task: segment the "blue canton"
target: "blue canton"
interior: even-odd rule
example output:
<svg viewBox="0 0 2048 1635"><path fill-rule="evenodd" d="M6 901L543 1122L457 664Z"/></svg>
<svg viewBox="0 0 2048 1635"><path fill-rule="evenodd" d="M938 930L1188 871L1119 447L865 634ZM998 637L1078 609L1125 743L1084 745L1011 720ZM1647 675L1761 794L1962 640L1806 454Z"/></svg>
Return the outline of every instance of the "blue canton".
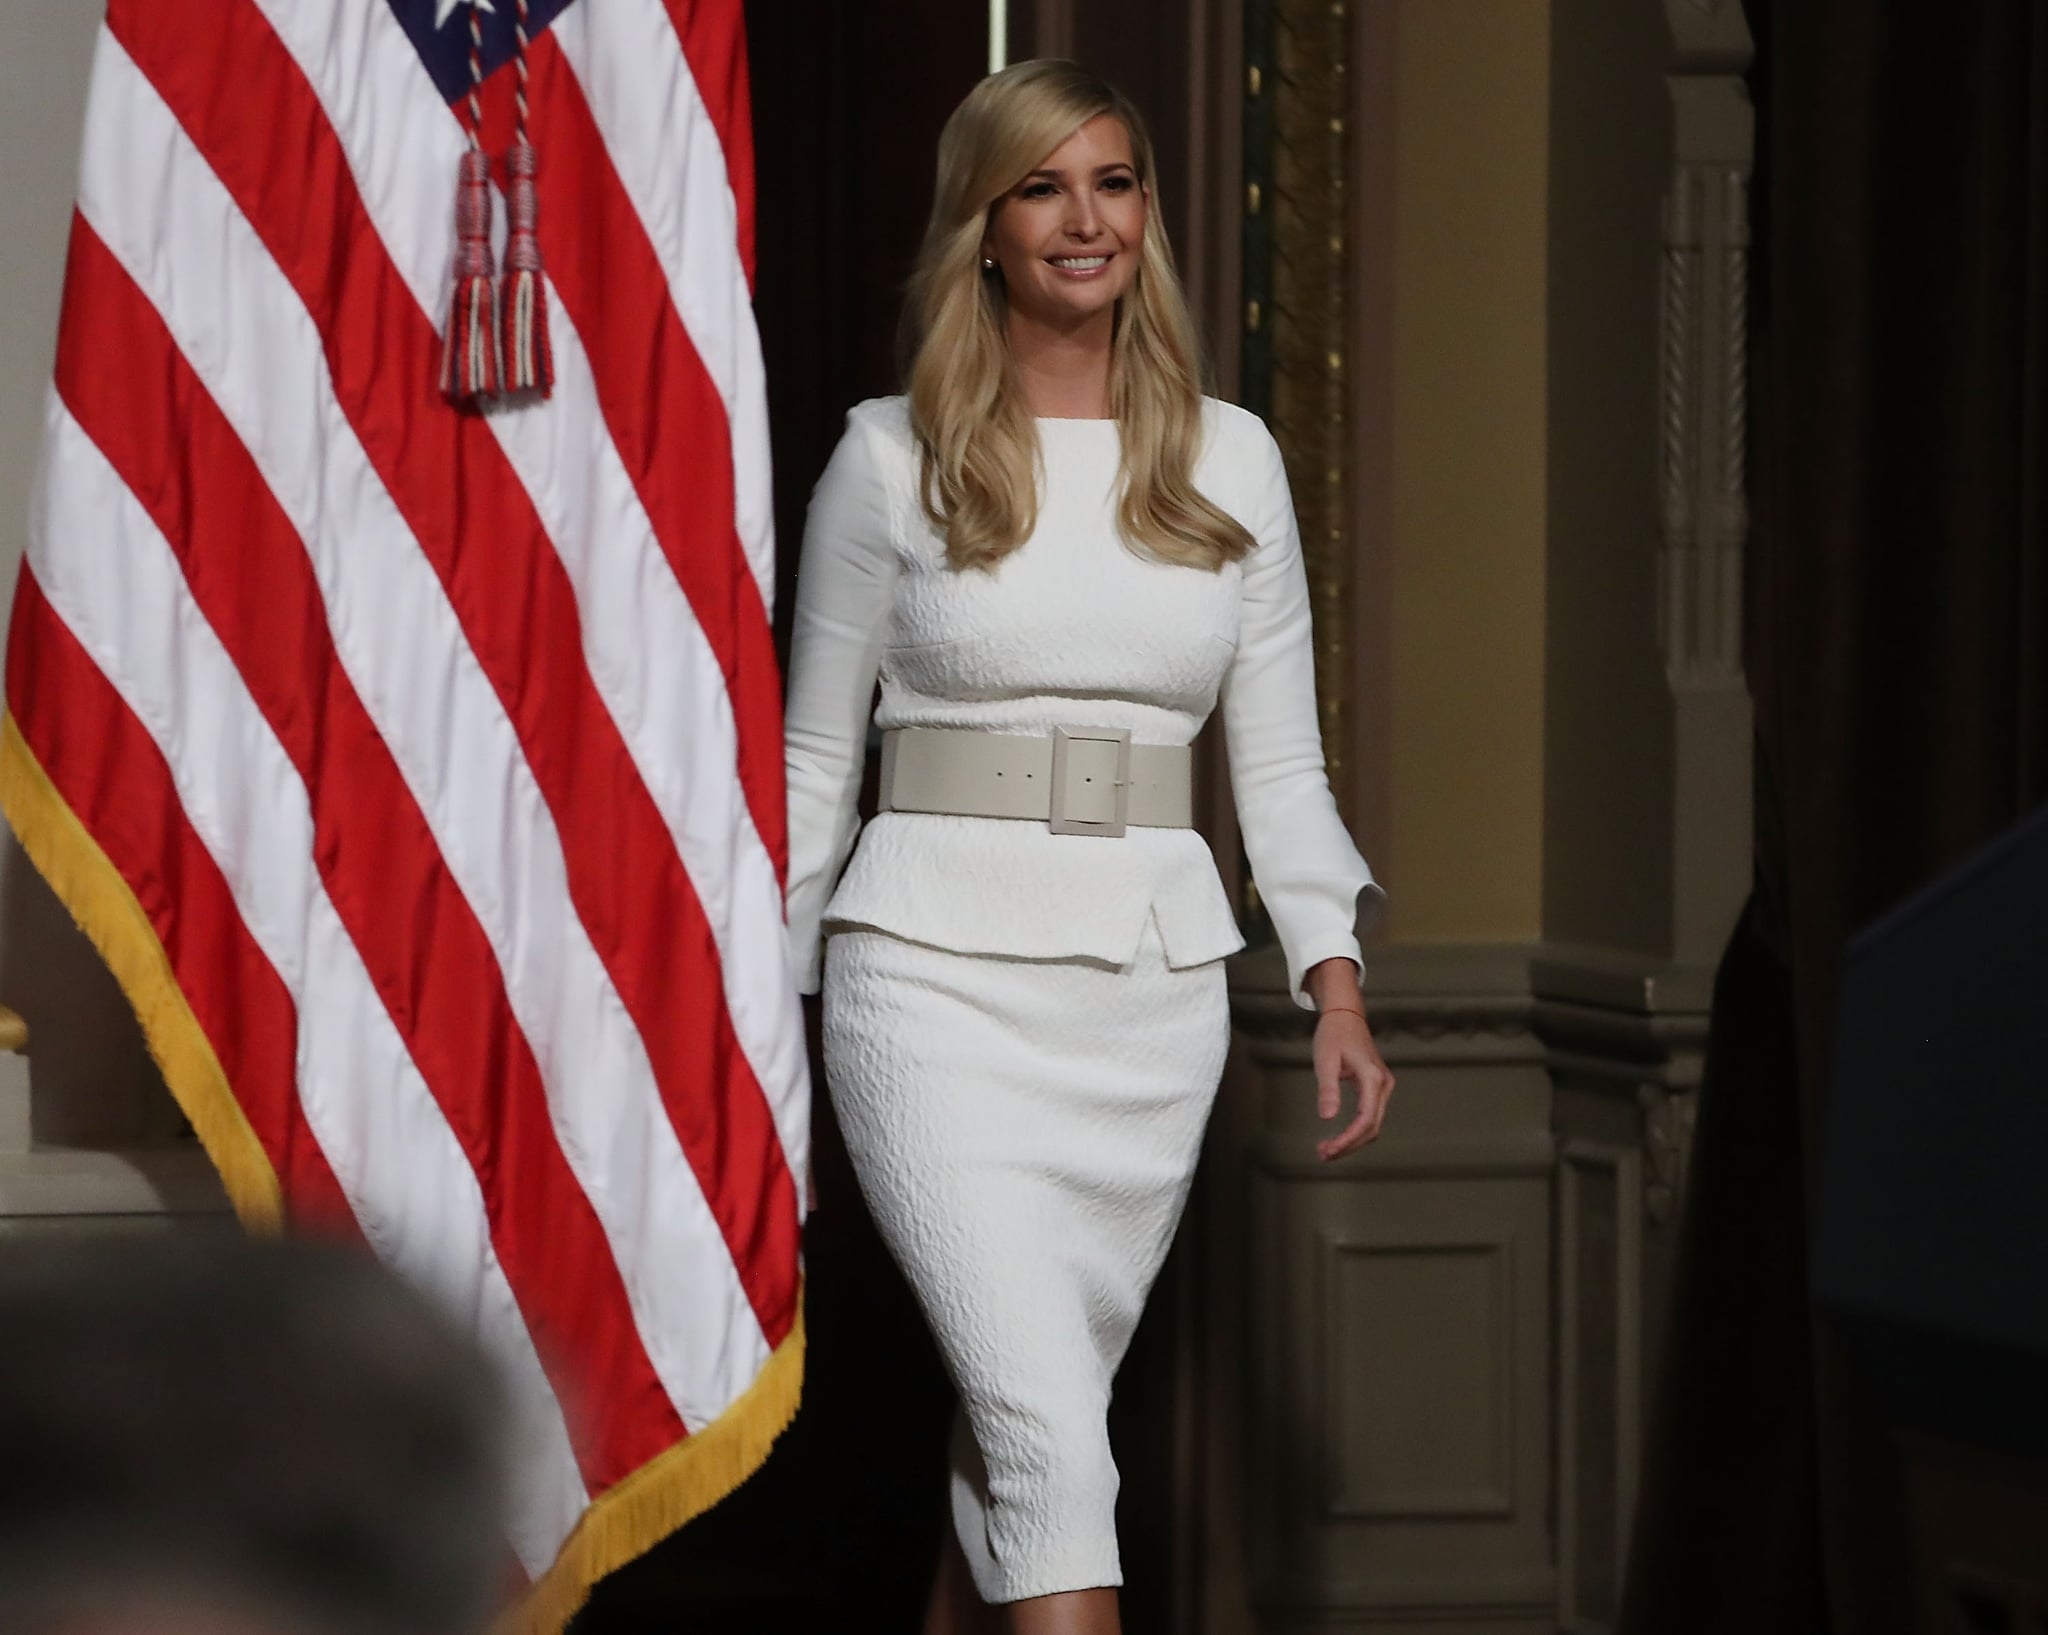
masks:
<svg viewBox="0 0 2048 1635"><path fill-rule="evenodd" d="M470 84L470 0L455 0L451 11L444 0L387 0L393 12L407 32L442 96L452 103L467 94ZM480 11L483 73L487 76L513 59L516 47L515 30L516 0L489 0L493 9ZM528 0L529 35L538 38L574 0ZM436 16L446 11L446 21L437 28Z"/></svg>

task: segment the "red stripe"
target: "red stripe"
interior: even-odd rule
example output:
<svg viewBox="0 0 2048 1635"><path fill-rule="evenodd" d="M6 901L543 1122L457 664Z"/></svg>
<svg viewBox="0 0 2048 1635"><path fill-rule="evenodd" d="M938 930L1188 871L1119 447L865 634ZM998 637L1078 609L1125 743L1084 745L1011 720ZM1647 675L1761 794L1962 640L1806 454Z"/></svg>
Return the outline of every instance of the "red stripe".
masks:
<svg viewBox="0 0 2048 1635"><path fill-rule="evenodd" d="M227 881L182 811L167 764L158 747L48 603L29 565L24 563L16 590L7 655L7 701L26 742L63 799L132 890L162 945L192 1014L206 1036L280 1184L291 1221L325 1232L354 1232L349 1206L303 1116L296 1089L297 1014L289 992L242 922Z"/></svg>
<svg viewBox="0 0 2048 1635"><path fill-rule="evenodd" d="M538 232L551 280L585 345L609 431L674 572L706 629L725 672L739 733L741 781L756 825L781 879L786 878L787 849L780 682L768 616L736 530L732 430L724 404L673 302L667 277L634 204L620 181L574 72L551 36L536 42L530 54L533 137L557 174L575 177L575 184L550 190Z"/></svg>
<svg viewBox="0 0 2048 1635"><path fill-rule="evenodd" d="M531 134L544 159L539 236L548 275L585 344L608 429L670 565L719 664L736 719L739 783L780 880L786 880L787 841L779 676L767 614L734 524L732 431L723 400L673 302L664 267L614 166L572 70L551 31L530 48ZM502 152L517 128L512 79L501 73L486 82L482 98L486 151Z"/></svg>
<svg viewBox="0 0 2048 1635"><path fill-rule="evenodd" d="M585 667L573 589L501 448L479 417L451 412L435 391L439 339L376 238L340 146L302 75L249 0L215 0L204 19L143 3L120 7L110 25L171 108L305 302L324 338L336 392L380 477L447 589L471 647L502 700L562 837L574 904L649 1051L667 1109L771 1346L787 1335L795 1319L799 1244L795 1192L768 1106L725 1013L716 950L702 907ZM201 65L189 47L195 25L206 30L213 47Z"/></svg>
<svg viewBox="0 0 2048 1635"><path fill-rule="evenodd" d="M739 250L750 290L755 278L755 176L744 8L739 0L664 0L700 96L719 136L738 209Z"/></svg>
<svg viewBox="0 0 2048 1635"><path fill-rule="evenodd" d="M556 1142L540 1072L512 1010L490 941L445 865L426 820L340 664L317 582L300 540L239 438L179 351L157 312L82 217L76 218L55 380L64 401L171 544L194 596L310 793L319 874L385 1006L482 1185L493 1244L559 1398L570 1410L586 1479L595 1491L612 1484L687 1434L648 1358L600 1224Z"/></svg>

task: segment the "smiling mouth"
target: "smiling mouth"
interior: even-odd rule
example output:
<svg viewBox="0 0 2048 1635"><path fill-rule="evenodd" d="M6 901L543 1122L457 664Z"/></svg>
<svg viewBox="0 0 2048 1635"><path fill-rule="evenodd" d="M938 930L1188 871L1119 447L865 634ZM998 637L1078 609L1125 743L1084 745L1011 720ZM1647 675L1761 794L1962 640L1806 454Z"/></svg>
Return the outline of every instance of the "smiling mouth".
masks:
<svg viewBox="0 0 2048 1635"><path fill-rule="evenodd" d="M1069 276L1080 277L1091 276L1101 271L1113 257L1108 254L1101 255L1046 258L1049 265Z"/></svg>

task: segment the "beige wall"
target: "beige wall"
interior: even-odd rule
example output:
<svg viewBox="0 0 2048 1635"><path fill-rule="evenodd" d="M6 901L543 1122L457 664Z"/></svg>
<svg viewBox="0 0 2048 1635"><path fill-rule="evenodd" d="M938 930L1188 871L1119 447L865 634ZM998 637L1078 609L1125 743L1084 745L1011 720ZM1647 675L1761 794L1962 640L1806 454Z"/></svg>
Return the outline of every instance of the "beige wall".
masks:
<svg viewBox="0 0 2048 1635"><path fill-rule="evenodd" d="M1659 7L1613 0L1552 0L1549 206L1546 575L1544 931L1551 940L1658 954L1670 952L1672 929L1672 705L1656 637L1659 225L1671 154L1671 117L1663 80L1671 46Z"/></svg>
<svg viewBox="0 0 2048 1635"><path fill-rule="evenodd" d="M1542 934L1545 704L1546 258L1550 0L1404 0L1392 21L1395 76L1391 567L1390 847L1391 937L1405 943L1533 940Z"/></svg>
<svg viewBox="0 0 2048 1635"><path fill-rule="evenodd" d="M1376 860L1392 891L1389 937L1395 944L1567 944L1661 957L1674 952L1674 705L1657 640L1660 205L1670 175L1671 117L1663 79L1672 48L1659 7L1649 0L1368 0L1367 42L1391 54L1385 144L1393 205L1360 253L1391 261L1391 296L1369 296L1387 333L1386 430L1366 424L1367 470L1386 466L1392 502L1363 522L1363 551L1388 563L1367 578L1387 603L1386 843Z"/></svg>

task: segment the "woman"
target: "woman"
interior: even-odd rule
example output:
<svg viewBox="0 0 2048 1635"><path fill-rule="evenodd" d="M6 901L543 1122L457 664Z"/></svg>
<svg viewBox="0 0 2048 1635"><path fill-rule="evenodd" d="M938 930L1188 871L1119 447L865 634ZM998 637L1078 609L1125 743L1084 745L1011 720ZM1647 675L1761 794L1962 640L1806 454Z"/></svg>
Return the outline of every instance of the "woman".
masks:
<svg viewBox="0 0 2048 1635"><path fill-rule="evenodd" d="M1301 1005L1315 1009L1319 1110L1336 1117L1341 1078L1357 1086L1357 1116L1318 1150L1333 1159L1375 1136L1392 1086L1360 1002L1356 911L1381 897L1330 799L1317 729L1306 583L1279 451L1257 417L1200 395L1192 330L1152 199L1152 151L1134 108L1075 65L1040 60L990 76L955 111L941 138L935 205L911 289L909 395L859 404L812 500L801 565L787 711L791 935L806 993L823 989L826 1078L874 1219L919 1298L961 1396L952 1485L956 1531L976 1588L1022 1631L1115 1631L1119 1571L1105 1414L1112 1380L1180 1213L1229 1039L1223 957L1243 945L1210 853L1189 824L1189 744L1220 696L1244 840ZM872 690L879 670L884 807L847 868Z"/></svg>

